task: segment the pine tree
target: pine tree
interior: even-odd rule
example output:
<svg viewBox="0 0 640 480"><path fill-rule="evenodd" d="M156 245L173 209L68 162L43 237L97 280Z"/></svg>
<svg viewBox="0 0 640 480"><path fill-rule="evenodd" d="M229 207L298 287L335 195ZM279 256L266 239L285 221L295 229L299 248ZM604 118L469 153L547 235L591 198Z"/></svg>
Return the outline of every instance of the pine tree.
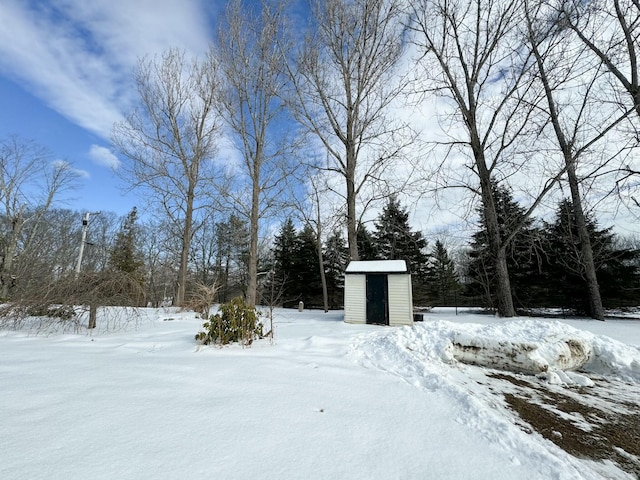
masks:
<svg viewBox="0 0 640 480"><path fill-rule="evenodd" d="M425 252L427 243L421 232L411 230L409 223L409 212L403 208L395 197L391 197L374 223L376 229L373 234L375 249L379 259L390 260L401 259L406 261L412 276L413 299L418 303L425 302L427 295L427 268L428 256Z"/></svg>
<svg viewBox="0 0 640 480"><path fill-rule="evenodd" d="M294 281L289 290L294 293L299 302L301 299L308 306L322 306L322 286L319 268L316 240L316 235L312 227L307 224L299 233L296 240L296 246L293 253L292 277Z"/></svg>
<svg viewBox="0 0 640 480"><path fill-rule="evenodd" d="M126 274L139 279L141 284L144 276L143 270L144 264L142 257L137 244L138 237L137 214L137 210L135 206L124 220L120 230L117 235L110 254L109 265L112 269Z"/></svg>
<svg viewBox="0 0 640 480"><path fill-rule="evenodd" d="M344 272L349 260L349 252L344 238L342 232L338 230L328 237L325 243L324 254L326 277L329 300L330 307L338 307L343 305L344 295Z"/></svg>
<svg viewBox="0 0 640 480"><path fill-rule="evenodd" d="M279 232L275 237L272 250L273 254L273 275L270 281L275 283L268 287L281 292L281 298L283 303L290 303L292 298L296 296L290 287L295 283L294 274L294 253L297 247L297 233L292 220L290 216L281 226Z"/></svg>
<svg viewBox="0 0 640 480"><path fill-rule="evenodd" d="M372 235L363 223L359 223L357 230L357 246L360 260L373 260L377 259L377 254L375 246L375 240Z"/></svg>
<svg viewBox="0 0 640 480"><path fill-rule="evenodd" d="M461 289L461 286L455 269L455 265L441 241L437 240L430 257L428 272L430 298L433 303L439 305L450 305L456 302L457 296Z"/></svg>
<svg viewBox="0 0 640 480"><path fill-rule="evenodd" d="M218 293L219 301L223 303L245 291L248 279L249 232L246 222L232 214L226 222L220 222L216 224L217 249L216 268L217 272L216 281L220 287Z"/></svg>
<svg viewBox="0 0 640 480"><path fill-rule="evenodd" d="M319 267L315 233L311 226L307 225L298 233L295 228L292 221L289 217L282 226L274 241L273 251L274 263L273 274L267 289L280 291L281 302L283 306L288 307L296 306L300 300L309 305L317 306L322 305L322 286Z"/></svg>
<svg viewBox="0 0 640 480"><path fill-rule="evenodd" d="M507 248L506 256L513 298L516 308L528 307L540 301L542 279L540 268L540 231L533 226L534 222L532 218L524 220L525 210L513 198L511 191L494 183L493 186L496 211L500 228L500 235L503 240L510 236L515 226L524 221L523 225ZM495 270L495 260L491 256L489 248L488 235L485 225L482 208L478 208L480 218L479 229L473 236L470 254L471 259L467 276L470 282L467 286L467 295L482 298L486 307L496 308L496 300L497 280Z"/></svg>
<svg viewBox="0 0 640 480"><path fill-rule="evenodd" d="M566 307L591 316L589 298L580 254L581 250L572 203L566 199L561 201L556 211L555 222L545 225L545 244L547 252L545 270L549 301L553 305ZM596 263L596 272L599 282L603 304L609 307L621 306L631 301L635 301L640 290L640 274L637 261L640 256L640 251L616 246L615 236L610 229L598 229L597 222L587 215L586 221Z"/></svg>

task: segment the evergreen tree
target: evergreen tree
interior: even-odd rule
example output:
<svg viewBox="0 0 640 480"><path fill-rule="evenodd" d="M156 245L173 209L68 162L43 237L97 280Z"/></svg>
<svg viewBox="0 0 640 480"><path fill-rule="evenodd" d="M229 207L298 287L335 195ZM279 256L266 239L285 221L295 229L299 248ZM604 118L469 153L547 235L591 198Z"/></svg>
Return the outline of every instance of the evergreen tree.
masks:
<svg viewBox="0 0 640 480"><path fill-rule="evenodd" d="M548 300L550 304L574 309L581 313L591 315L589 298L580 254L581 250L572 203L566 199L561 201L556 211L555 222L545 225L545 244L547 253L545 266L546 282L548 289ZM611 229L598 229L597 222L587 216L587 226L593 250L595 263L603 304L608 307L622 306L635 301L640 290L640 278L637 261L640 256L639 250L618 247Z"/></svg>
<svg viewBox="0 0 640 480"><path fill-rule="evenodd" d="M104 279L101 286L102 294L112 298L104 303L116 301L120 304L127 303L138 304L143 300L145 275L143 256L138 247L139 229L137 225L137 210L135 206L123 221L110 252L108 263L110 270L109 279ZM90 317L90 325L95 325L95 308L93 308ZM97 301L94 297L91 301Z"/></svg>
<svg viewBox="0 0 640 480"><path fill-rule="evenodd" d="M282 226L274 241L273 251L274 263L274 273L270 281L276 283L270 284L266 287L271 290L280 289L282 306L292 307L297 305L300 300L311 306L322 305L322 287L316 247L316 236L311 226L307 225L298 233L289 217Z"/></svg>
<svg viewBox="0 0 640 480"><path fill-rule="evenodd" d="M217 223L216 228L217 247L218 251L216 260L217 282L220 287L218 295L220 303L227 302L232 298L245 293L248 277L249 231L246 222L232 214L227 221Z"/></svg>
<svg viewBox="0 0 640 480"><path fill-rule="evenodd" d="M349 252L344 238L342 232L338 230L328 237L325 244L324 252L325 268L329 301L330 307L339 307L343 305L344 297L344 272L349 260Z"/></svg>
<svg viewBox="0 0 640 480"><path fill-rule="evenodd" d="M375 246L375 240L364 224L360 223L359 222L357 230L357 246L360 260L373 260L377 259L377 254Z"/></svg>
<svg viewBox="0 0 640 480"><path fill-rule="evenodd" d="M411 255L417 251L421 252L426 246L426 242L420 232L412 232L408 221L409 215L408 211L404 210L397 199L392 196L374 223L376 228L374 233L375 245L379 258L388 260L399 259L407 259L407 254Z"/></svg>
<svg viewBox="0 0 640 480"><path fill-rule="evenodd" d="M293 252L292 275L293 281L291 285L290 290L297 300L302 301L308 306L321 306L323 302L322 299L322 286L318 260L316 240L316 235L312 227L307 224L299 233L296 239L296 245Z"/></svg>
<svg viewBox="0 0 640 480"><path fill-rule="evenodd" d="M113 269L139 279L141 284L144 275L143 271L144 263L142 259L142 255L138 248L137 242L138 238L137 213L137 209L135 206L125 218L117 235L113 246L110 253L109 266Z"/></svg>
<svg viewBox="0 0 640 480"><path fill-rule="evenodd" d="M511 235L515 226L524 221L523 226L508 246L506 254L513 299L516 308L528 307L540 301L543 282L540 270L539 255L541 250L539 230L535 228L531 218L524 220L525 210L514 199L510 190L494 183L492 188L501 236L503 240ZM469 268L467 274L469 281L467 288L467 295L482 298L486 307L496 308L497 277L495 271L495 260L491 256L482 208L478 208L480 218L479 229L472 237Z"/></svg>
<svg viewBox="0 0 640 480"><path fill-rule="evenodd" d="M430 258L428 272L430 298L433 303L439 305L450 305L456 302L456 298L461 288L457 274L455 270L455 265L441 241L437 239Z"/></svg>
<svg viewBox="0 0 640 480"><path fill-rule="evenodd" d="M403 208L395 197L391 197L375 222L376 229L373 235L375 248L377 252L377 258L387 260L401 259L406 261L412 276L413 298L418 303L425 301L427 297L427 268L428 256L425 252L427 243L421 232L411 230L409 223L409 212Z"/></svg>
<svg viewBox="0 0 640 480"><path fill-rule="evenodd" d="M282 224L282 225L278 234L275 236L273 250L275 277L283 278L289 275L292 270L293 261L292 254L296 246L297 240L297 232L290 217Z"/></svg>
<svg viewBox="0 0 640 480"><path fill-rule="evenodd" d="M270 289L281 292L282 303L290 303L295 294L290 287L295 284L294 273L294 254L297 247L297 232L290 216L281 226L279 233L275 236L273 248L273 275L271 281L275 284L269 286Z"/></svg>

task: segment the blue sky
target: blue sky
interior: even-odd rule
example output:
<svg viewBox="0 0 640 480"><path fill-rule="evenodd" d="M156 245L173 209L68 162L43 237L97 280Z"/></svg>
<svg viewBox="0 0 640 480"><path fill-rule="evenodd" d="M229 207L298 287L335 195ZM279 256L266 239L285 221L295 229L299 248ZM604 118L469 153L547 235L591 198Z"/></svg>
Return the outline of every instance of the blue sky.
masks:
<svg viewBox="0 0 640 480"><path fill-rule="evenodd" d="M81 186L64 206L82 211L106 210L125 215L133 206L144 207L135 194L123 195L122 182L114 175L112 167L117 166L118 160L110 150L110 133L113 124L129 111L136 97L132 73L140 57L157 55L172 47L182 48L189 55L200 56L206 52L213 37L216 17L225 4L225 0L0 0L0 139L13 134L35 141L53 152L52 160L67 160L81 175ZM434 222L433 206L424 208L423 213L414 215L414 222L421 228L441 229L460 222L459 214L451 212L452 206L448 204L448 209L437 208L438 222ZM602 219L603 226L624 223L623 233L637 233L637 220L611 219ZM434 129L434 120L427 114L418 128ZM411 122L422 121L412 114ZM298 11L299 18L306 17Z"/></svg>
<svg viewBox="0 0 640 480"><path fill-rule="evenodd" d="M64 206L79 210L110 210L123 215L139 202L133 194L124 197L120 182L111 170L118 160L110 150L109 138L112 125L128 112L136 95L131 75L140 56L160 54L169 47L178 47L193 55L199 55L206 51L213 34L213 19L224 2L210 0L1 0L0 5L0 122L0 139L13 134L35 141L53 152L52 160L67 160L81 175L81 186Z"/></svg>

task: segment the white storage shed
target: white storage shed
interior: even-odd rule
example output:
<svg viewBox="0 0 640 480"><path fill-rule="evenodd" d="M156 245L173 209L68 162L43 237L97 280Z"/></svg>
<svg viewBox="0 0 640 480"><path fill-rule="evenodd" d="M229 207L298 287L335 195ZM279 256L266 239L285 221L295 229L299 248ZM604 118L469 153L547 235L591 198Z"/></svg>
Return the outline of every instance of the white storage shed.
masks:
<svg viewBox="0 0 640 480"><path fill-rule="evenodd" d="M413 310L411 276L404 260L380 260L378 261L351 261L345 270L344 296L345 322L352 323L392 325L413 325Z"/></svg>

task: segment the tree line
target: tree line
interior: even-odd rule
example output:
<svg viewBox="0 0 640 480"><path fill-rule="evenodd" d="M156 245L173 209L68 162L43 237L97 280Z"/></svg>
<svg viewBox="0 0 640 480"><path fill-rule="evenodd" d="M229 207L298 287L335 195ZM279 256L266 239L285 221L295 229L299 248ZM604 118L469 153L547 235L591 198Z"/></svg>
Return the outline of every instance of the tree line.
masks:
<svg viewBox="0 0 640 480"><path fill-rule="evenodd" d="M121 179L142 195L156 214L148 242L156 248L147 263L168 276L152 275L155 291L164 290L177 306L187 303L194 278L221 284L225 296L240 291L251 305L258 303L265 274L277 270L260 265L275 221L295 210L305 218L306 241L313 242L326 305L332 276L326 278L333 253L322 247L333 231L345 229L349 260L368 258L365 230L359 227L371 208L385 206L389 198L416 186L437 198L452 190L465 190L483 224L482 277L483 298L503 317L513 316L524 295L516 283L520 274L511 257L518 239L534 223L534 214L547 199L566 192L575 234L573 243L558 243L557 247L570 249L578 264L553 263L578 274L588 293L586 311L595 318L604 318L600 254L589 215L593 191L604 197L616 195L637 212L637 128L640 117L640 88L637 57L640 8L635 0L516 0L311 0L307 22L301 22L280 1L229 0L205 58L191 59L178 49L141 59L134 75L139 102L113 129L111 144L122 160ZM21 233L26 216L9 196L3 200L7 220L2 284L10 298ZM527 200L516 218L500 218L500 192L506 189ZM432 107L440 128L437 137L421 131L406 111L425 112ZM375 258L395 257L397 245L376 228ZM417 283L429 262L426 257L413 263ZM58 164L58 180L63 186L67 170ZM321 200L330 197L340 199L331 209ZM29 212L52 206L44 199ZM296 273L278 272L279 283ZM224 251L224 241L236 243ZM424 287L415 285L419 298Z"/></svg>
<svg viewBox="0 0 640 480"><path fill-rule="evenodd" d="M263 288L268 296L271 292L278 292L278 302L286 306L294 306L301 300L305 305L320 308L342 308L344 296L344 272L350 260L348 246L342 231L338 230L327 237L321 245L324 261L322 271L317 261L318 245L312 228L308 223L298 231L290 217L281 227L274 239L270 263L264 265L271 270ZM431 251L422 233L411 229L408 212L393 195L374 222L371 232L363 223L358 225L356 237L362 260L405 260L411 273L413 296L415 304L425 306L436 304L454 305L463 290L455 264L441 241L437 239ZM324 281L321 274L324 270Z"/></svg>
<svg viewBox="0 0 640 480"><path fill-rule="evenodd" d="M575 207L569 198L561 199L550 222L527 216L525 209L514 200L512 192L505 187L493 184L497 215L500 220L502 238L511 235L513 227L522 223L506 252L507 265L510 273L512 294L516 308L521 312L528 312L537 307L552 307L594 317L588 286L588 279L585 275ZM603 305L609 308L636 306L640 293L640 245L637 239L624 239L617 236L608 228L601 228L593 217L588 214L585 219L590 242L593 248L596 274L601 283L600 291ZM463 258L460 268L468 302L496 310L497 306L495 282L497 278L488 240L488 232L482 212L478 212L480 217L478 229L473 235L471 243Z"/></svg>
<svg viewBox="0 0 640 480"><path fill-rule="evenodd" d="M356 234L362 260L406 260L411 273L414 302L415 306L477 306L497 311L496 287L497 277L488 242L488 232L482 210L478 209L479 223L468 247L451 251L437 238L431 247L421 232L411 230L408 211L392 196L375 221L371 230L361 223ZM587 286L581 262L579 240L574 208L569 198L559 201L552 221L547 221L525 216L526 210L513 199L512 192L505 187L493 184L502 237L510 235L514 225L524 222L507 251L507 259L515 308L522 314L529 314L541 307L560 308L564 312L592 315ZM271 270L266 292L278 290L280 303L291 306L302 300L306 305L321 307L323 298L322 280L319 272L313 231L308 225L297 231L289 218L275 236L271 262L264 265ZM640 294L640 245L637 240L619 238L608 228L600 228L594 219L587 215L587 224L596 259L596 273L602 281L602 300L607 309L635 306ZM342 307L344 271L349 261L348 250L342 232L330 235L323 245L325 260L326 288L329 308Z"/></svg>

